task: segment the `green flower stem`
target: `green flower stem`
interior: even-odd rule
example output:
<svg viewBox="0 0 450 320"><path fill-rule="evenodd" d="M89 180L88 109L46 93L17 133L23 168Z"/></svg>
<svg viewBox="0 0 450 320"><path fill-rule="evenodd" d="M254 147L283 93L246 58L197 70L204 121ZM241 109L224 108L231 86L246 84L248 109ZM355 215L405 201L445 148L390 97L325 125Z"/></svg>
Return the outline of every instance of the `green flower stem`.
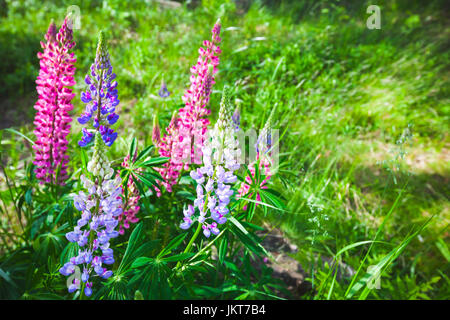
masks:
<svg viewBox="0 0 450 320"><path fill-rule="evenodd" d="M82 280L81 282L81 287L80 296L80 300L84 300L84 290L85 284Z"/></svg>
<svg viewBox="0 0 450 320"><path fill-rule="evenodd" d="M200 233L202 226L201 222L200 224L199 222L196 230L194 234L188 244L183 253L188 253L190 250L194 242Z"/></svg>

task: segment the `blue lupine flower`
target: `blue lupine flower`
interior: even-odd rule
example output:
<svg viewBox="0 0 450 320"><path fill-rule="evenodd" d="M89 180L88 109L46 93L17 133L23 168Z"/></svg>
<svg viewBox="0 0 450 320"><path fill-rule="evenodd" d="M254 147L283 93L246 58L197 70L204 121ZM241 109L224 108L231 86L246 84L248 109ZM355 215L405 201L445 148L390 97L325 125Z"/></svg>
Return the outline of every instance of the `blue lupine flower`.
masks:
<svg viewBox="0 0 450 320"><path fill-rule="evenodd" d="M84 290L85 294L87 297L91 296L92 292L92 282L88 282L87 281L86 286Z"/></svg>
<svg viewBox="0 0 450 320"><path fill-rule="evenodd" d="M234 126L235 131L239 131L240 129L240 112L238 107L237 107L234 112L232 116L232 120L234 124L235 128Z"/></svg>
<svg viewBox="0 0 450 320"><path fill-rule="evenodd" d="M102 138L104 142L108 147L112 145L117 137L118 136L117 132L114 132L114 130L105 126L100 126L99 129L99 131L102 136Z"/></svg>
<svg viewBox="0 0 450 320"><path fill-rule="evenodd" d="M86 91L81 93L81 101L86 104L85 112L78 118L78 122L83 125L92 120L92 124L102 135L103 140L107 146L111 146L114 142L117 136L113 129L108 127L116 123L120 116L115 113L115 108L119 103L116 77L110 62L109 54L106 47L106 42L103 37L103 33L100 33L95 62L90 66L90 72L86 75L85 80L87 87ZM84 136L78 144L83 147L87 145L87 142L83 140Z"/></svg>
<svg viewBox="0 0 450 320"><path fill-rule="evenodd" d="M82 131L83 135L81 139L78 143L81 147L85 147L88 144L93 140L94 134L90 132L85 128L83 128Z"/></svg>
<svg viewBox="0 0 450 320"><path fill-rule="evenodd" d="M168 90L166 85L164 81L162 81L160 90L158 91L158 95L163 98L165 98L169 97L171 93Z"/></svg>

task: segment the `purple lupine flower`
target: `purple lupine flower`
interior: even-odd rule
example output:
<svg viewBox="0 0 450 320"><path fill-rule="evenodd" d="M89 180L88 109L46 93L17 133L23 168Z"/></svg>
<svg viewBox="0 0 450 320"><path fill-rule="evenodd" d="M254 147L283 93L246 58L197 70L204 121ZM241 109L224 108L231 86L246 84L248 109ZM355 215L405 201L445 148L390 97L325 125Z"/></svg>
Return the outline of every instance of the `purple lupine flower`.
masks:
<svg viewBox="0 0 450 320"><path fill-rule="evenodd" d="M240 111L238 107L237 106L232 116L232 120L235 127L233 128L237 131L241 130L240 129Z"/></svg>
<svg viewBox="0 0 450 320"><path fill-rule="evenodd" d="M93 120L93 126L98 130L94 133L83 127L83 136L78 145L85 146L94 139L94 152L91 160L87 165L87 170L93 177L92 181L83 175L80 178L86 192L81 191L73 195L74 207L82 213L74 229L66 234L68 241L77 243L80 248L77 256L73 257L58 271L67 277L75 272L75 266L81 265L83 270L81 281L85 283L84 294L89 297L92 293L92 281L88 282L93 277L97 276L103 279L108 279L114 274L103 265L114 265L113 251L110 247L110 239L117 237L120 233L115 229L118 225L118 218L122 213L122 189L120 176L112 179L114 172L107 161L105 153L105 145L110 147L117 137L117 133L108 126L116 122L118 117L114 109L118 102L117 97L116 82L110 83L115 77L109 62L109 57L105 48L102 34L98 46L96 62L91 68L90 76L86 77L85 81L89 86L89 92L85 92L82 96L82 101L88 103L85 113L82 117L81 123L90 121L93 116L93 112L97 111L97 116ZM69 293L80 289L80 280L76 279L69 287ZM98 95L96 102L92 99ZM96 70L99 70L99 76L96 75ZM105 87L102 81L108 82ZM93 84L97 81L98 87Z"/></svg>
<svg viewBox="0 0 450 320"><path fill-rule="evenodd" d="M84 292L87 297L91 296L92 292L92 282L88 282L87 281L86 286L84 290Z"/></svg>
<svg viewBox="0 0 450 320"><path fill-rule="evenodd" d="M94 135L91 131L90 133L86 128L83 128L82 131L83 136L82 137L80 141L78 143L81 147L85 147L86 146L93 140Z"/></svg>
<svg viewBox="0 0 450 320"><path fill-rule="evenodd" d="M190 206L184 212L184 220L180 225L181 229L186 229L190 227L195 220L202 224L203 233L205 237L209 238L212 234L216 235L220 233L218 225L226 223L229 212L228 206L231 198L234 194L231 184L237 181L234 171L238 170L240 166L237 160L241 152L239 148L238 141L235 136L235 129L230 114L230 106L229 91L226 86L224 90L219 114L219 118L214 128L209 134L209 138L202 149L203 155L203 166L197 169L193 169L190 173L191 178L195 180L197 184L197 197L194 201L194 206ZM194 214L196 208L199 214Z"/></svg>
<svg viewBox="0 0 450 320"><path fill-rule="evenodd" d="M163 79L161 86L161 87L159 91L158 90L158 95L162 98L166 98L170 96L171 92L168 91L166 84Z"/></svg>
<svg viewBox="0 0 450 320"><path fill-rule="evenodd" d="M94 275L104 279L111 277L113 273L111 270L107 270L103 265L112 265L114 262L113 251L110 247L109 240L116 237L120 234L115 229L119 222L115 219L122 213L121 184L120 176L111 181L113 173L113 169L109 167L104 170L107 174L98 176L94 183L82 175L81 179L88 193L81 192L73 196L76 210L82 211L82 215L73 231L67 233L66 238L71 242L77 242L80 248L78 255L72 258L59 270L61 274L68 276L74 273L76 265L81 265L83 272L81 276L81 281L86 284L84 292L89 297L92 293L92 282L87 281L92 278L92 271L94 271ZM69 292L72 293L80 288L80 283L74 282L69 288ZM89 241L91 234L93 234L93 240ZM90 213L97 208L98 211Z"/></svg>
<svg viewBox="0 0 450 320"><path fill-rule="evenodd" d="M117 134L110 126L116 123L120 116L115 113L116 108L119 103L116 77L110 62L110 59L105 40L102 32L100 32L99 41L95 61L90 68L90 72L86 75L85 80L87 87L86 91L81 93L81 101L86 104L85 110L78 119L78 122L83 125L92 120L92 124L95 129L100 132L103 140L107 146L111 146L115 141ZM83 147L87 145L89 136L83 130L83 137L78 144Z"/></svg>

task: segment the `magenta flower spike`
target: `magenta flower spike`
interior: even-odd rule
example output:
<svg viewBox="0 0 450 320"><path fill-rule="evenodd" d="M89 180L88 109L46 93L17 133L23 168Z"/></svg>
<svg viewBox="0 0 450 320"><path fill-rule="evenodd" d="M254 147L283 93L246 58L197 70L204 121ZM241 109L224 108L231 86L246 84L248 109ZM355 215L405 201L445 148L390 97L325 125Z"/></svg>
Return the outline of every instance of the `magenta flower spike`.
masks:
<svg viewBox="0 0 450 320"><path fill-rule="evenodd" d="M188 171L190 163L202 164L202 149L206 136L207 127L210 123L207 117L211 111L207 108L210 98L211 90L212 86L215 82L215 76L219 62L218 55L222 52L218 45L221 41L220 34L221 25L219 19L214 26L212 30L212 39L203 41L203 47L199 47L199 56L196 64L191 69L190 86L186 91L183 97L185 107L178 110L178 118L174 119L166 130L167 134L161 139L161 143L157 146L161 156L170 157L170 161L161 168L157 169L165 180L161 182L165 187L170 193L173 185L176 184L182 168Z"/></svg>
<svg viewBox="0 0 450 320"><path fill-rule="evenodd" d="M34 162L36 176L42 183L63 184L68 177L67 172L67 165L69 158L67 154L67 148L68 142L66 138L70 130L70 124L72 120L68 112L73 109L71 101L75 95L70 87L75 85L74 75L76 59L73 52L68 52L76 45L73 41L73 32L68 26L68 17L63 23L61 28L57 34L55 23L51 23L45 37L46 43L40 42L44 52L37 53L40 60L40 71L36 81L37 86L38 100L34 107L37 111L34 122L36 139L34 146L35 154Z"/></svg>

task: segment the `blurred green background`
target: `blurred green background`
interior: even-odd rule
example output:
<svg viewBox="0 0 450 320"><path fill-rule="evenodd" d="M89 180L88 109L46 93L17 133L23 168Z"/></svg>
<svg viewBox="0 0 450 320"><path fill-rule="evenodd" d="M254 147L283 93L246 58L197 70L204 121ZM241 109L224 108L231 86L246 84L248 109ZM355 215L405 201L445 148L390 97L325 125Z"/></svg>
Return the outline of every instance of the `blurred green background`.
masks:
<svg viewBox="0 0 450 320"><path fill-rule="evenodd" d="M189 82L189 68L196 62L198 49L203 39L209 38L211 28L218 17L222 20L222 55L211 103L214 118L217 114L220 92L224 84L231 84L242 114L242 127L259 129L274 107L277 127L283 133L280 146L282 168L274 182L287 200L289 212L280 216L274 213L262 219L281 229L300 249L294 256L306 270L313 292L324 280L329 267L320 261L349 244L372 239L390 209L394 208L378 239L390 243L375 245L365 267L377 263L414 228L435 216L427 228L411 242L382 278L380 290L372 290L370 299L449 299L449 208L450 146L448 134L450 108L449 81L450 8L447 1L220 1L209 0L184 2L162 1L76 1L0 0L0 129L12 127L32 138L33 106L36 100L35 81L39 68L37 53L51 19L60 27L70 5L80 7L81 28L74 31L77 78L74 116L83 109L78 95L84 87L83 79L94 58L98 31L102 29L108 36L112 63L117 74L120 103L119 138L112 151L117 157L124 154L133 135L147 144L151 143L152 115L158 111L162 127L168 123L171 113L182 104L181 97ZM21 161L31 156L30 146L5 133L2 146L9 149L7 164L20 177ZM381 29L369 30L366 25L368 5L379 5L381 12ZM341 260L354 269L358 268L367 247L359 247L345 253ZM335 284L332 298L343 298L347 279ZM164 101L157 96L163 78L172 96ZM73 122L72 145L76 143L81 127ZM392 206L403 189L397 205ZM305 299L314 294L306 292Z"/></svg>

